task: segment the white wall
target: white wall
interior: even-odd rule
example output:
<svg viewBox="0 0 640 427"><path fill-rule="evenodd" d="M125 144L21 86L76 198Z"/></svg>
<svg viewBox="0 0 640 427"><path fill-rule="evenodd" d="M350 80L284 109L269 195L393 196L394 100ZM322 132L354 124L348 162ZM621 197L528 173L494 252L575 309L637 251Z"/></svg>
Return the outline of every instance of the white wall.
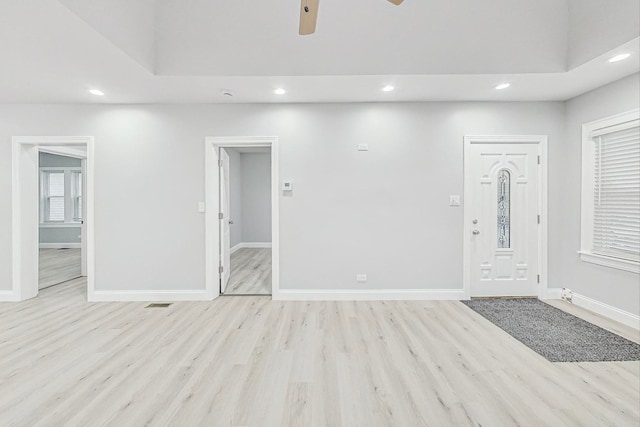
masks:
<svg viewBox="0 0 640 427"><path fill-rule="evenodd" d="M271 225L271 153L241 153L242 169L242 242L272 242Z"/></svg>
<svg viewBox="0 0 640 427"><path fill-rule="evenodd" d="M581 146L582 142L581 127L583 123L638 108L640 103L640 75L636 74L573 99L567 102L567 115L566 142L561 153L564 174L556 184L563 194L562 201L562 209L556 213L562 221L559 238L562 243L561 276L558 282L578 293L637 315L640 314L640 277L636 274L587 263L580 260L577 252L580 248L581 171Z"/></svg>
<svg viewBox="0 0 640 427"><path fill-rule="evenodd" d="M459 289L462 285L462 209L448 207L448 195L462 193L462 139L464 134L549 134L551 182L558 182L563 176L564 103L380 103L376 104L222 105L0 105L0 289L10 289L11 266L11 143L11 135L91 135L95 137L95 190L96 290L123 290L204 289L204 216L196 211L198 202L204 200L204 136L277 135L280 139L280 178L296 181L292 197L280 197L281 287L285 289L395 289ZM550 185L550 277L557 277L561 267L559 241L563 204L559 188ZM368 273L369 282L363 284L355 282L355 273ZM357 152L357 143L369 143L369 152Z"/></svg>
<svg viewBox="0 0 640 427"><path fill-rule="evenodd" d="M230 219L234 222L230 226L231 247L232 247L242 242L242 169L241 154L233 148L226 148L229 158L229 185Z"/></svg>

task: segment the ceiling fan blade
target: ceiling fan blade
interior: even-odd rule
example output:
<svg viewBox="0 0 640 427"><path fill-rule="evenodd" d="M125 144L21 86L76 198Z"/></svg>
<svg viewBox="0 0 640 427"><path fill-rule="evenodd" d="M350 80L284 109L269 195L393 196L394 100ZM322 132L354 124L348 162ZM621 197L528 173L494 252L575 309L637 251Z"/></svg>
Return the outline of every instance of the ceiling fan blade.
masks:
<svg viewBox="0 0 640 427"><path fill-rule="evenodd" d="M301 0L300 16L299 35L308 35L314 33L316 29L316 25L318 13L319 0Z"/></svg>
<svg viewBox="0 0 640 427"><path fill-rule="evenodd" d="M402 0L387 0L390 2L394 4L395 5L399 5L404 1Z"/></svg>

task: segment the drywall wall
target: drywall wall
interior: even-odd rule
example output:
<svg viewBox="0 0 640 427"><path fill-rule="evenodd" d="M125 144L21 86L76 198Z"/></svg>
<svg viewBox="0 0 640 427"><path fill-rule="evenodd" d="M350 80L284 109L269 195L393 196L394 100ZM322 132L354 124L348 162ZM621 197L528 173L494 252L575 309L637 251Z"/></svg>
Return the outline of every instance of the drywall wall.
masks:
<svg viewBox="0 0 640 427"><path fill-rule="evenodd" d="M39 166L42 167L81 167L81 159L47 153L39 152Z"/></svg>
<svg viewBox="0 0 640 427"><path fill-rule="evenodd" d="M550 278L556 277L561 263L559 245L564 204L557 182L564 177L564 103L423 103L225 105L0 105L0 289L11 288L11 135L91 135L95 137L95 218L96 290L204 290L204 215L198 212L198 202L204 200L204 136L271 135L279 136L280 177L295 181L295 187L290 197L279 197L281 288L287 289L460 289L462 285L462 208L448 206L449 195L463 193L463 134L549 134L550 162ZM356 283L355 273L368 273L368 283ZM357 152L358 143L369 143L369 152Z"/></svg>
<svg viewBox="0 0 640 427"><path fill-rule="evenodd" d="M272 217L271 212L271 153L241 153L242 169L242 242L271 242L271 221Z"/></svg>
<svg viewBox="0 0 640 427"><path fill-rule="evenodd" d="M73 244L72 247L77 247L81 242L81 227L59 227L52 226L48 227L39 227L39 242L42 244L47 244L47 247L51 247L52 244L56 244L58 248L69 247L69 244Z"/></svg>
<svg viewBox="0 0 640 427"><path fill-rule="evenodd" d="M640 277L636 274L581 261L577 252L580 248L581 182L581 168L582 124L640 107L640 75L636 74L613 83L573 99L567 102L567 118L566 139L561 156L564 173L555 185L562 191L562 208L557 214L562 221L560 240L562 244L562 274L560 283L578 293L637 315L640 315Z"/></svg>
<svg viewBox="0 0 640 427"><path fill-rule="evenodd" d="M242 191L241 187L242 177L242 170L241 155L235 148L226 148L229 158L229 197L230 207L229 218L234 222L230 226L231 241L230 243L232 247L242 242Z"/></svg>
<svg viewBox="0 0 640 427"><path fill-rule="evenodd" d="M62 247L71 243L77 244L81 243L81 228L64 226L47 225L39 227L39 239L40 243L55 244L61 244ZM39 155L39 167L81 167L81 160L76 158L40 152Z"/></svg>

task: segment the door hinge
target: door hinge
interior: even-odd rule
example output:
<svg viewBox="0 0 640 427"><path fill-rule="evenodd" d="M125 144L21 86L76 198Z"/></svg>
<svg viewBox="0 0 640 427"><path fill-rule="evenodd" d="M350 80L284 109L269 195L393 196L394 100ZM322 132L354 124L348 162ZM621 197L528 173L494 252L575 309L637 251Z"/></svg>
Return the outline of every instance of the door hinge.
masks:
<svg viewBox="0 0 640 427"><path fill-rule="evenodd" d="M541 158L539 154L537 157L537 164L540 165L541 163Z"/></svg>
<svg viewBox="0 0 640 427"><path fill-rule="evenodd" d="M538 274L537 277L537 282L539 285L540 281L540 274Z"/></svg>
<svg viewBox="0 0 640 427"><path fill-rule="evenodd" d="M218 217L220 221L221 220L225 217L224 216L223 213L219 213Z"/></svg>
<svg viewBox="0 0 640 427"><path fill-rule="evenodd" d="M223 273L224 269L224 268L223 266L219 266L219 273Z"/></svg>
<svg viewBox="0 0 640 427"><path fill-rule="evenodd" d="M537 223L540 224L541 220L540 219L540 215L537 215Z"/></svg>
<svg viewBox="0 0 640 427"><path fill-rule="evenodd" d="M223 166L223 162L222 159L219 159L218 162L218 166L221 167Z"/></svg>

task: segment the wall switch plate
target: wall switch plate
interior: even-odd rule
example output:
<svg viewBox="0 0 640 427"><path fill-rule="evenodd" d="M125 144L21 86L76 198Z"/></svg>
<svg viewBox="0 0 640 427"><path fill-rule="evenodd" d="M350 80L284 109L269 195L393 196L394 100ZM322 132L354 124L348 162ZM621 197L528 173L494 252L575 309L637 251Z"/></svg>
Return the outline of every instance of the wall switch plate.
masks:
<svg viewBox="0 0 640 427"><path fill-rule="evenodd" d="M293 185L292 181L283 181L282 184L282 191L292 191L293 189Z"/></svg>
<svg viewBox="0 0 640 427"><path fill-rule="evenodd" d="M357 274L356 277L357 282L366 282L367 280L367 275L365 274Z"/></svg>
<svg viewBox="0 0 640 427"><path fill-rule="evenodd" d="M460 196L458 195L450 195L449 198L449 206L460 206Z"/></svg>
<svg viewBox="0 0 640 427"><path fill-rule="evenodd" d="M358 151L368 151L369 149L368 144L364 143L360 143L362 144L358 144Z"/></svg>
<svg viewBox="0 0 640 427"><path fill-rule="evenodd" d="M204 213L206 209L205 208L205 202L199 202L198 205L198 212L200 213Z"/></svg>

